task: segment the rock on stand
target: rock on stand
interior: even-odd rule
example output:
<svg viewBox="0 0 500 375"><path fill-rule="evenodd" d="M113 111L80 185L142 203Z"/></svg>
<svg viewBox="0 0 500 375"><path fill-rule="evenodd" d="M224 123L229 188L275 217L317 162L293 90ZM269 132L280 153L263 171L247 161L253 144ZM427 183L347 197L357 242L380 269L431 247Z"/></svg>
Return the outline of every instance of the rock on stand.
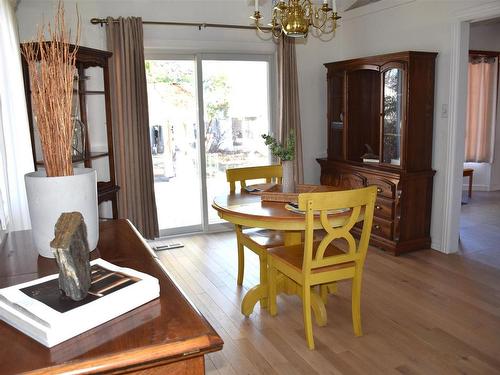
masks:
<svg viewBox="0 0 500 375"><path fill-rule="evenodd" d="M54 254L59 267L59 288L65 295L73 300L78 301L83 299L87 296L91 281L89 254L86 225L81 212L72 212L68 213L62 213L55 226L55 238L51 241L50 245Z"/></svg>

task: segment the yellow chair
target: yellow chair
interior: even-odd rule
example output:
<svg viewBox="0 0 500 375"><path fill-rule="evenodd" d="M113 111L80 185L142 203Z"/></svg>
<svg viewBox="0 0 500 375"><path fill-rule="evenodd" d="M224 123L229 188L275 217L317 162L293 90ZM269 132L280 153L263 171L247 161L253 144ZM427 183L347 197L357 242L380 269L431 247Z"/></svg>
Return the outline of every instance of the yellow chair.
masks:
<svg viewBox="0 0 500 375"><path fill-rule="evenodd" d="M314 349L311 315L311 287L319 285L323 293L327 288L328 284L341 280L352 279L352 316L354 332L356 336L362 335L360 311L360 301L362 272L370 237L373 219L374 207L377 191L375 185L366 188L334 192L299 194L299 209L305 211L305 237L304 244L271 248L268 253L269 275L269 313L274 316L277 312L276 295L278 272L296 283L301 292L303 303L303 314L306 338L309 349ZM327 215L329 211L343 208L351 208L350 213L343 226L332 228ZM314 223L315 217L320 219L321 225L326 233L322 240L315 241L314 234ZM363 225L360 240L356 241L350 232L354 225L363 218ZM340 246L342 241L346 246ZM344 252L341 248L347 248Z"/></svg>
<svg viewBox="0 0 500 375"><path fill-rule="evenodd" d="M284 243L281 232L277 231L252 228L247 228L243 229L241 225L235 225L238 250L238 274L237 281L238 285L242 285L244 274L244 247L246 247L258 255L260 263L260 279L261 283L267 283L267 249L276 246L282 246ZM281 165L264 166L250 167L227 169L225 174L230 185L230 192L234 193L236 189L236 182L239 182L241 190L245 189L249 180L264 179L268 183L274 182L281 183L282 173L282 169ZM266 307L265 301L261 301L261 306Z"/></svg>

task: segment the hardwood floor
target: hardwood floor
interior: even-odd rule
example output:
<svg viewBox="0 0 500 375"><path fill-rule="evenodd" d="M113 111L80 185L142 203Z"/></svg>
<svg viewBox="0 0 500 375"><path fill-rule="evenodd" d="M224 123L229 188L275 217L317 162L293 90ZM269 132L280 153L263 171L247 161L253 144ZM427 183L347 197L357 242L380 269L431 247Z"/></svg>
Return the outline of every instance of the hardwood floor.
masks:
<svg viewBox="0 0 500 375"><path fill-rule="evenodd" d="M308 351L303 331L301 302L296 296L278 296L278 315L274 318L257 306L250 318L245 318L240 312L240 303L246 291L258 281L258 263L255 255L247 250L244 287L236 286L237 261L236 242L233 232L177 238L174 242L182 242L186 247L158 252L161 259L181 287L218 332L225 342L223 351L207 355L206 370L210 374L500 374L500 268L460 255L445 255L429 249L395 258L375 249L369 251L363 280L362 301L362 318L364 337L355 337L352 330L351 319L350 283L340 284L338 294L330 296L327 307L328 323L325 327L313 326L316 346L316 351Z"/></svg>
<svg viewBox="0 0 500 375"><path fill-rule="evenodd" d="M467 203L462 206L460 233L460 253L464 256L490 265L500 269L500 191L488 192L482 192L474 191L471 199L463 198Z"/></svg>

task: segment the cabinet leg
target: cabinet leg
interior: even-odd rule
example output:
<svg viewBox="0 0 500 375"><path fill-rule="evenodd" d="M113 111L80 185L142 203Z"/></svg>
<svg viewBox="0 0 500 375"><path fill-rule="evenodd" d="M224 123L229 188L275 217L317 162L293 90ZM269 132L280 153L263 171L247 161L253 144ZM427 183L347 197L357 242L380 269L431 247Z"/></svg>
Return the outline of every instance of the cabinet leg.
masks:
<svg viewBox="0 0 500 375"><path fill-rule="evenodd" d="M470 200L472 193L473 177L473 176L472 172L469 177L469 182L468 193L468 197Z"/></svg>
<svg viewBox="0 0 500 375"><path fill-rule="evenodd" d="M118 219L118 214L117 199L116 194L112 200L112 211L113 211L112 215L113 219Z"/></svg>

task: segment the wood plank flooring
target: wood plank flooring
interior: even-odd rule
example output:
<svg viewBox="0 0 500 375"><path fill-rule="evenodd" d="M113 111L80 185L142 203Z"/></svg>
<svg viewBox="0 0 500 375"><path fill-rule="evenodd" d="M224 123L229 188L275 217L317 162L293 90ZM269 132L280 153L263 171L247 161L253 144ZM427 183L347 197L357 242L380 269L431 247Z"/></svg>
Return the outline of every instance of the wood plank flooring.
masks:
<svg viewBox="0 0 500 375"><path fill-rule="evenodd" d="M471 374L500 374L500 268L459 255L446 255L430 250L420 251L396 258L376 249L369 251L364 274L362 296L362 318L364 337L353 336L351 320L350 282L340 284L338 295L330 295L327 307L328 323L325 327L313 326L316 346L315 352L307 349L303 331L301 302L296 296L278 296L278 315L274 318L257 306L252 315L246 319L240 312L240 303L246 291L258 282L258 262L256 256L247 249L244 287L236 286L237 259L235 238L233 232L176 238L174 242L182 242L186 247L158 252L161 259L181 287L222 337L225 343L222 351L207 356L206 369L208 374Z"/></svg>
<svg viewBox="0 0 500 375"><path fill-rule="evenodd" d="M462 199L468 203L463 205L460 219L460 253L464 256L491 265L500 269L500 191L488 192L482 192L474 191L470 199Z"/></svg>

